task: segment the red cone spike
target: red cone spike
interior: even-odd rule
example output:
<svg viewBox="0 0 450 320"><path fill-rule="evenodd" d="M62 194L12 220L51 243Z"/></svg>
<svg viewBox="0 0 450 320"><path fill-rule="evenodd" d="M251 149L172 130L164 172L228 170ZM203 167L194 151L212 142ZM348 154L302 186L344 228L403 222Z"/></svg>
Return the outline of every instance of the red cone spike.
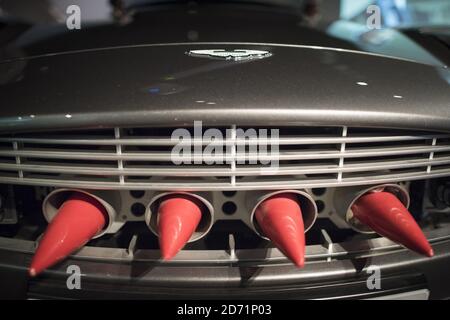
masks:
<svg viewBox="0 0 450 320"><path fill-rule="evenodd" d="M304 267L305 241L304 226L302 214L300 206L295 195L290 193L282 193L270 197L262 202L257 208L255 212L255 218L263 234L269 238L281 252L289 258L297 267Z"/></svg>
<svg viewBox="0 0 450 320"><path fill-rule="evenodd" d="M176 194L163 199L158 208L158 227L159 241L161 253L164 260L170 260L179 252L192 236L201 220L202 214L202 206L199 200L192 196L181 194Z"/></svg>
<svg viewBox="0 0 450 320"><path fill-rule="evenodd" d="M391 193L382 191L384 192L374 192L368 193L362 196L355 202L351 208L354 216L361 222L371 228L375 232L416 252L430 257L434 254L432 249L425 236L420 228L405 206L400 201L396 196Z"/></svg>
<svg viewBox="0 0 450 320"><path fill-rule="evenodd" d="M104 227L107 221L107 214L105 208L95 199L83 193L74 193L63 204L54 218L47 227L32 260L29 272L30 276L34 277L45 269L57 263L84 245Z"/></svg>

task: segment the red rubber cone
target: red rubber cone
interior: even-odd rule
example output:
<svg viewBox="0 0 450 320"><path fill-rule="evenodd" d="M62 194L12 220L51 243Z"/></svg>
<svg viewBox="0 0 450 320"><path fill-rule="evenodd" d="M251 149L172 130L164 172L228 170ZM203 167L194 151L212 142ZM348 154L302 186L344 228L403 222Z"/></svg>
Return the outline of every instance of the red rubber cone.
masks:
<svg viewBox="0 0 450 320"><path fill-rule="evenodd" d="M199 200L192 196L181 194L174 195L171 195L163 199L160 204L158 210L158 227L159 241L162 258L165 260L170 260L181 250L191 237L200 222L202 215L202 206Z"/></svg>
<svg viewBox="0 0 450 320"><path fill-rule="evenodd" d="M29 275L33 277L60 261L84 245L95 235L106 226L107 216L105 208L95 199L83 193L79 193L75 192L63 203L58 212L48 226L39 244L31 263L29 271Z"/></svg>
<svg viewBox="0 0 450 320"><path fill-rule="evenodd" d="M433 256L433 250L422 231L407 209L396 196L391 193L382 191L383 192L374 192L368 193L362 196L355 202L351 208L354 216L361 222L369 227L377 233L414 251L429 257Z"/></svg>
<svg viewBox="0 0 450 320"><path fill-rule="evenodd" d="M291 260L294 264L300 268L304 266L305 258L305 238L303 218L300 206L295 195L290 193L281 193L270 197L257 206L255 213L255 218L263 234L271 240L279 250Z"/></svg>

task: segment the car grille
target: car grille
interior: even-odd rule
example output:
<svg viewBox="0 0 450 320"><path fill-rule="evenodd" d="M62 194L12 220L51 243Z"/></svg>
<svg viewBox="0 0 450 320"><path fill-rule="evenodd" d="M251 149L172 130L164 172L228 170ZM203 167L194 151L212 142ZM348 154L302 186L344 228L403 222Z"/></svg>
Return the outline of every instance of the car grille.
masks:
<svg viewBox="0 0 450 320"><path fill-rule="evenodd" d="M180 190L241 190L330 187L412 180L450 175L450 133L349 127L281 127L275 141L279 146L279 153L261 156L266 160L279 160L279 170L267 170L267 165L249 163L258 156L249 152L239 152L236 146L243 143L250 145L264 142L270 139L260 137L256 140L246 140L235 136L236 126L218 128L224 135L223 142L231 153L215 154L214 159L222 159L224 164L217 165L197 164L175 165L171 160L171 150L177 142L170 138L174 128L122 128L10 134L0 136L0 181L4 183L45 186L99 189ZM204 139L200 143L204 146L210 141ZM231 136L226 136L226 130L231 130ZM187 131L194 132L193 128L187 127ZM192 140L193 145L199 141Z"/></svg>

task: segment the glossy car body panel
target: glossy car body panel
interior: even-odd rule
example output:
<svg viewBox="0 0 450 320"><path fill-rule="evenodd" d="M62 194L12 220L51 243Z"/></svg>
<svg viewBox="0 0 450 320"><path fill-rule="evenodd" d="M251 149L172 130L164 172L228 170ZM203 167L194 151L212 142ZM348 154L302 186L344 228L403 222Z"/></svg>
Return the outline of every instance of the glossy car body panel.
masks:
<svg viewBox="0 0 450 320"><path fill-rule="evenodd" d="M391 127L438 130L448 130L450 126L450 91L448 87L449 70L441 65L429 65L366 53L354 44L330 35L325 28L309 28L296 11L280 8L235 4L204 4L199 6L179 5L153 6L135 13L130 23L87 26L78 31L68 31L65 26L41 28L16 25L5 28L7 42L3 47L0 68L0 99L3 103L0 113L0 131L117 126L173 126L192 125L193 120L201 120L207 125L335 125ZM274 54L270 58L237 62L204 59L186 56L186 52L195 49L249 49L268 50Z"/></svg>
<svg viewBox="0 0 450 320"><path fill-rule="evenodd" d="M54 55L2 63L1 73L10 77L3 80L0 89L0 100L7 104L0 112L2 130L21 130L94 126L186 125L201 119L208 124L267 124L280 125L307 124L396 127L441 130L450 129L450 89L440 74L449 70L418 63L373 55L328 49L273 45L229 44L181 44L177 45L152 45ZM250 49L268 50L274 54L268 58L240 62L215 60L186 56L186 51L197 48Z"/></svg>

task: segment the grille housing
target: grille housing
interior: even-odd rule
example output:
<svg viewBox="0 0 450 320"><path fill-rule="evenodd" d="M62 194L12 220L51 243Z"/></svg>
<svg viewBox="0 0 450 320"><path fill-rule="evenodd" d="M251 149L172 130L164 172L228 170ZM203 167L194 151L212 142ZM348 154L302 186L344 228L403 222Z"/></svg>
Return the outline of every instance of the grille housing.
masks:
<svg viewBox="0 0 450 320"><path fill-rule="evenodd" d="M260 136L257 140L238 138L235 134L237 129L246 130L250 128L231 126L219 128L224 138L218 141L226 145L229 153L215 154L215 160L222 159L223 165L191 164L175 165L171 160L171 150L178 141L171 140L171 134L175 128L121 128L24 133L0 135L0 182L15 184L94 189L159 190L184 190L188 191L219 190L291 189L361 185L432 178L450 175L450 133L388 129L345 127L281 127L277 138L270 142L279 144L279 154L266 154L261 157L266 160L279 160L279 169L275 171L267 170L267 165L248 163L257 156L247 150L243 152L236 147L244 144L248 147L269 140ZM193 139L190 144L200 143L204 149L211 140L204 139L200 141ZM187 131L194 132L193 128L187 127ZM232 134L227 136L227 129Z"/></svg>

